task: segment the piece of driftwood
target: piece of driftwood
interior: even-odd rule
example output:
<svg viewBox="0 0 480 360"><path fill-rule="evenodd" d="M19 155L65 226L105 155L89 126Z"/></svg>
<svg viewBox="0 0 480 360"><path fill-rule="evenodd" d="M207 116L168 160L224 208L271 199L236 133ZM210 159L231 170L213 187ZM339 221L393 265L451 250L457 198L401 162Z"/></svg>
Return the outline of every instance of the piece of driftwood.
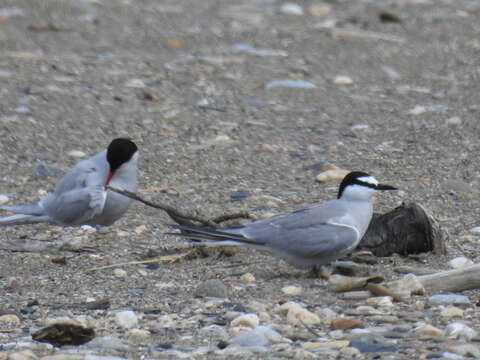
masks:
<svg viewBox="0 0 480 360"><path fill-rule="evenodd" d="M33 341L46 342L56 346L73 345L82 345L92 340L95 336L95 332L93 328L89 328L78 325L67 323L56 323L41 329L32 334Z"/></svg>
<svg viewBox="0 0 480 360"><path fill-rule="evenodd" d="M428 293L455 292L460 292L471 289L476 289L480 288L480 264L476 264L471 266L465 267L458 269L439 272L434 274L419 276L417 277Z"/></svg>
<svg viewBox="0 0 480 360"><path fill-rule="evenodd" d="M389 256L395 253L403 255L415 254L432 251L436 254L445 254L446 250L445 245L445 236L436 220L430 215L425 210L422 206L416 203L404 204L385 214L381 215L374 215L369 227L365 235L356 250L364 249L369 250L378 257Z"/></svg>

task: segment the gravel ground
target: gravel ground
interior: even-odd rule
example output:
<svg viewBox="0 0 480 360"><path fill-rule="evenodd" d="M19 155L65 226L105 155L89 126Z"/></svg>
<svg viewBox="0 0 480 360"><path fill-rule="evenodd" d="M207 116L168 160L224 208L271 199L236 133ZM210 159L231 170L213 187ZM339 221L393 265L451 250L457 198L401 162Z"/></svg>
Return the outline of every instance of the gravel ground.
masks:
<svg viewBox="0 0 480 360"><path fill-rule="evenodd" d="M402 193L382 194L375 206L378 212L387 212L403 201L416 201L430 210L450 236L447 257L429 255L416 260L397 257L379 259L370 269L392 280L404 276L395 271L400 266L436 271L448 268L447 260L463 255L478 263L479 217L479 110L480 2L468 0L367 0L286 3L273 0L175 1L137 0L4 0L0 2L0 124L1 202L33 202L53 187L59 175L43 176L35 165L46 164L58 170L71 168L82 154L95 154L117 136L131 136L140 148L141 195L207 217L246 210L258 217L270 216L336 197L337 182L315 183L315 177L327 162L346 169L367 171L381 180L404 189ZM298 358L333 358L383 359L480 357L477 330L480 324L477 291L465 292L467 304L452 300L440 306L427 295L413 297L406 304L384 300L347 299L329 290L326 280L310 278L306 273L253 250L215 251L170 263L127 265L95 270L103 266L143 260L149 257L186 253L192 248L183 240L167 235L169 218L156 210L134 203L125 217L105 231L37 225L2 229L0 240L0 302L3 315L0 319L0 359ZM30 334L61 317L95 328L96 338L86 345L59 347L33 341ZM77 304L108 298L110 304L107 310L89 310ZM359 322L351 330L331 321L342 316ZM37 247L13 252L12 245L36 240ZM232 201L232 192L247 192L245 200ZM294 315L302 312L304 325Z"/></svg>

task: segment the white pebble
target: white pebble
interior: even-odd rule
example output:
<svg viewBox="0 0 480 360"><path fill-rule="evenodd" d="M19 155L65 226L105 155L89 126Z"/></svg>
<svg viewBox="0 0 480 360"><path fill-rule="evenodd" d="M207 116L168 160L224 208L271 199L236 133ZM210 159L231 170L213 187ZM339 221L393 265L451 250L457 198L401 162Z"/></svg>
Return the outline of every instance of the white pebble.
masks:
<svg viewBox="0 0 480 360"><path fill-rule="evenodd" d="M446 122L449 125L460 125L462 123L462 119L459 117L455 116L447 119Z"/></svg>
<svg viewBox="0 0 480 360"><path fill-rule="evenodd" d="M125 278L127 276L127 272L125 270L117 268L118 269L114 269L113 273L115 277L121 278Z"/></svg>
<svg viewBox="0 0 480 360"><path fill-rule="evenodd" d="M470 232L474 233L475 234L480 234L480 226L476 226L478 227L475 227L471 229L470 228Z"/></svg>
<svg viewBox="0 0 480 360"><path fill-rule="evenodd" d="M455 306L451 306L445 307L443 307L443 305L440 313L442 317L447 318L451 318L458 317L463 318L464 311L461 309Z"/></svg>
<svg viewBox="0 0 480 360"><path fill-rule="evenodd" d="M147 343L147 342L150 338L151 334L148 330L138 329L130 329L125 335L125 339L128 341L132 343L138 344Z"/></svg>
<svg viewBox="0 0 480 360"><path fill-rule="evenodd" d="M286 286L281 289L281 290L284 294L292 296L300 295L303 291L302 287L296 286Z"/></svg>
<svg viewBox="0 0 480 360"><path fill-rule="evenodd" d="M281 7L280 9L284 14L301 16L302 15L304 14L303 8L299 5L295 3L284 3Z"/></svg>
<svg viewBox="0 0 480 360"><path fill-rule="evenodd" d="M83 152L78 150L73 150L68 152L67 151L67 155L72 157L79 158L85 157L87 155Z"/></svg>
<svg viewBox="0 0 480 360"><path fill-rule="evenodd" d="M413 115L419 115L424 113L428 110L423 106L416 105L413 109L412 109L408 111L408 114Z"/></svg>
<svg viewBox="0 0 480 360"><path fill-rule="evenodd" d="M323 308L319 310L316 313L319 317L321 319L321 323L324 325L330 325L332 321L333 320L338 317L338 314L334 311L329 308Z"/></svg>
<svg viewBox="0 0 480 360"><path fill-rule="evenodd" d="M0 316L0 324L7 324L10 326L19 326L21 322L20 319L17 315L13 314L7 314Z"/></svg>
<svg viewBox="0 0 480 360"><path fill-rule="evenodd" d="M366 303L369 305L377 307L390 307L394 306L393 302L392 301L392 297L388 296L382 296L378 297L373 297L366 300Z"/></svg>
<svg viewBox="0 0 480 360"><path fill-rule="evenodd" d="M465 341L469 341L477 335L477 332L473 329L461 322L455 322L448 325L445 330L445 334L449 337L462 340Z"/></svg>
<svg viewBox="0 0 480 360"><path fill-rule="evenodd" d="M8 355L8 360L35 360L39 358L30 350L23 350L23 351L12 353Z"/></svg>
<svg viewBox="0 0 480 360"><path fill-rule="evenodd" d="M231 327L236 327L241 326L253 328L257 327L259 324L259 319L257 315L255 314L244 314L235 318L231 323Z"/></svg>
<svg viewBox="0 0 480 360"><path fill-rule="evenodd" d="M448 262L449 266L453 268L453 269L457 269L472 265L473 265L473 261L467 258L462 256L463 257L459 257L449 260Z"/></svg>
<svg viewBox="0 0 480 360"><path fill-rule="evenodd" d="M134 311L129 310L125 310L127 311L120 311L115 314L115 320L118 325L124 328L129 329L137 326L138 322L138 318Z"/></svg>
<svg viewBox="0 0 480 360"><path fill-rule="evenodd" d="M253 274L249 273L246 273L242 275L240 279L243 283L247 284L254 283L256 280Z"/></svg>
<svg viewBox="0 0 480 360"><path fill-rule="evenodd" d="M322 323L319 316L302 307L301 305L295 302L288 302L281 305L276 308L274 312L282 314L287 314L287 322L291 325L303 325L301 324L314 325Z"/></svg>
<svg viewBox="0 0 480 360"><path fill-rule="evenodd" d="M135 79L130 79L126 84L127 87L138 88L142 88L147 87L142 79L134 78Z"/></svg>
<svg viewBox="0 0 480 360"><path fill-rule="evenodd" d="M333 81L335 84L340 85L348 85L353 84L353 79L348 76L343 76L339 75L341 76L336 76Z"/></svg>
<svg viewBox="0 0 480 360"><path fill-rule="evenodd" d="M420 324L411 331L416 335L423 336L428 336L439 337L444 335L443 331L429 324Z"/></svg>
<svg viewBox="0 0 480 360"><path fill-rule="evenodd" d="M20 106L19 106L15 108L15 112L20 113L29 113L30 111L30 109L26 106L22 106L24 105Z"/></svg>
<svg viewBox="0 0 480 360"><path fill-rule="evenodd" d="M9 201L9 197L5 195L1 194L0 195L0 205L2 205L8 202Z"/></svg>

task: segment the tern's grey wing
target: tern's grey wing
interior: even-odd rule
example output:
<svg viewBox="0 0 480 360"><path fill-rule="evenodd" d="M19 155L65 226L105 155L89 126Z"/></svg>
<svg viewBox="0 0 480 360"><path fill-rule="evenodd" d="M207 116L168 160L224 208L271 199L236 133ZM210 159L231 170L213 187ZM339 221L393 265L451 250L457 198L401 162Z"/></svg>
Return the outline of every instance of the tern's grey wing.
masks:
<svg viewBox="0 0 480 360"><path fill-rule="evenodd" d="M340 256L347 252L356 245L359 239L359 233L352 225L339 226L334 224L349 222L348 209L343 201L333 200L328 202L308 208L295 211L288 214L252 223L242 229L240 233L247 238L254 241L260 245L299 257L335 257Z"/></svg>
<svg viewBox="0 0 480 360"><path fill-rule="evenodd" d="M108 174L109 166L106 160L106 149L89 158L81 161L73 168L63 176L57 184L54 193L59 194L65 193L72 190L83 188L87 186L104 185Z"/></svg>
<svg viewBox="0 0 480 360"><path fill-rule="evenodd" d="M240 233L250 239L257 239L262 238L276 232L282 232L291 230L294 231L322 224L327 224L339 219L343 219L349 216L349 212L347 206L344 201L338 200L332 200L327 202L306 208L297 210L287 214L253 222L244 227Z"/></svg>
<svg viewBox="0 0 480 360"><path fill-rule="evenodd" d="M82 189L77 189L62 193L58 197L53 194L45 199L45 207L47 215L48 215L57 222L63 225L78 225L87 223L92 218L96 215L102 212L105 203L106 193L103 186L98 187L90 187Z"/></svg>
<svg viewBox="0 0 480 360"><path fill-rule="evenodd" d="M346 253L355 247L358 241L358 234L356 230L349 227L321 224L307 228L285 231L267 240L266 245L279 251L302 257L309 257L313 258L317 257L336 258Z"/></svg>
<svg viewBox="0 0 480 360"><path fill-rule="evenodd" d="M106 194L105 187L106 175L100 165L100 167L94 162L86 161L82 164L79 164L66 175L57 186L54 193L48 195L41 203L44 208L46 213L54 220L64 225L76 225L85 223L96 215L102 212L105 204Z"/></svg>

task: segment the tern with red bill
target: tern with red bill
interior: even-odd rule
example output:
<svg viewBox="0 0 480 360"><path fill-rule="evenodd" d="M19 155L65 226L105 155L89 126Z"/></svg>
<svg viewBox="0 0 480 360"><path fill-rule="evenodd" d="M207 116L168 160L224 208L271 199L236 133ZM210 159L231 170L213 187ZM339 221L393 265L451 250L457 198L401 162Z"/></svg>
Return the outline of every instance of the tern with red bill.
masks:
<svg viewBox="0 0 480 360"><path fill-rule="evenodd" d="M39 223L45 222L57 224L63 226L78 226L82 225L101 226L109 226L121 217L127 210L129 205L132 200L108 189L107 185L112 185L131 191L135 191L137 187L137 171L138 149L135 143L125 138L116 138L109 144L108 148L87 159L81 161L60 180L56 186L55 190L37 203L24 205L8 205L0 206L1 209L15 213L15 215L0 217L0 225L15 225Z"/></svg>

